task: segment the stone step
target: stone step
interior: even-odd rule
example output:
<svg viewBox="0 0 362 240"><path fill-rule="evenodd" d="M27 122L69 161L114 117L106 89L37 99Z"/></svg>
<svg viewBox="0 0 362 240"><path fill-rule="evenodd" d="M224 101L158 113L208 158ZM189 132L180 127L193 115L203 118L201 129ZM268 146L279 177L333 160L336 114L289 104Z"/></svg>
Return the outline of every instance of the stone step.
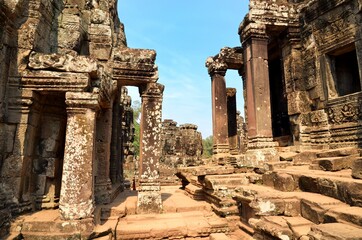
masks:
<svg viewBox="0 0 362 240"><path fill-rule="evenodd" d="M255 231L254 236L253 234L254 239L270 239L265 237L265 235L270 237L270 235L274 239L278 239L282 240L289 239L300 239L300 237L307 235L314 223L311 222L301 217L296 217L274 216L265 216L258 219L251 219L249 222Z"/></svg>
<svg viewBox="0 0 362 240"><path fill-rule="evenodd" d="M312 164L317 165L321 170L328 171L339 171L343 169L351 169L354 162L359 156L359 154L355 154L355 155L342 156L336 157L331 157L319 158L313 161ZM316 169L313 166L312 169Z"/></svg>
<svg viewBox="0 0 362 240"><path fill-rule="evenodd" d="M225 188L234 189L239 186L242 185L247 185L251 183L251 182L255 182L261 179L261 175L257 174L245 173L240 174L220 175L209 175L205 176L203 186L207 189L213 190L217 190L221 188Z"/></svg>
<svg viewBox="0 0 362 240"><path fill-rule="evenodd" d="M327 222L351 223L356 225L362 227L362 208L358 207L350 207L340 206L342 207L333 208L326 212L324 217L324 221Z"/></svg>
<svg viewBox="0 0 362 240"><path fill-rule="evenodd" d="M121 219L117 225L116 232L117 239L159 239L188 238L207 237L214 233L225 233L229 231L227 221L218 217L213 213L198 211L182 213L171 213L155 215L154 214L142 215L131 215Z"/></svg>
<svg viewBox="0 0 362 240"><path fill-rule="evenodd" d="M234 173L234 167L232 166L221 166L217 165L215 166L203 166L187 167L183 167L177 168L177 172L176 175L180 174L182 175L186 175L190 174L194 176L216 175L218 175L230 174Z"/></svg>
<svg viewBox="0 0 362 240"><path fill-rule="evenodd" d="M55 232L22 232L22 239L27 239L46 240L50 240L48 239L56 240L60 240L79 239L88 239L89 236L87 235L83 235L78 232L59 233Z"/></svg>
<svg viewBox="0 0 362 240"><path fill-rule="evenodd" d="M239 214L239 210L237 206L235 205L229 206L219 207L213 204L211 206L213 211L219 216L221 217L234 216L238 216Z"/></svg>
<svg viewBox="0 0 362 240"><path fill-rule="evenodd" d="M297 155L299 154L295 152L280 152L279 155L280 161L293 161L293 158Z"/></svg>
<svg viewBox="0 0 362 240"><path fill-rule="evenodd" d="M358 179L353 179L351 176L351 170L343 170L336 172L330 172L319 170L313 170L307 169L307 166L295 166L284 169L275 170L276 174L287 174L291 176L298 185L298 187L301 191L308 192L319 193L319 194L334 198L346 203L352 206L357 206L362 207L362 180Z"/></svg>
<svg viewBox="0 0 362 240"><path fill-rule="evenodd" d="M214 234L210 234L209 239L210 240L230 240L230 238L224 233L212 233Z"/></svg>
<svg viewBox="0 0 362 240"><path fill-rule="evenodd" d="M345 240L358 240L362 239L362 229L351 225L340 223L329 223L325 224L315 225L311 227L311 231L307 235L312 239L329 239L334 240L332 239Z"/></svg>
<svg viewBox="0 0 362 240"><path fill-rule="evenodd" d="M105 221L111 218L116 218L122 217L128 215L136 214L137 204L137 193L136 191L128 190L124 190L126 191L120 193L112 203L105 205L100 206L101 210L101 215L100 217L101 221Z"/></svg>
<svg viewBox="0 0 362 240"><path fill-rule="evenodd" d="M29 215L25 216L22 222L20 222L21 232L31 233L35 233L39 232L41 233L52 232L61 234L62 233L82 233L87 234L92 232L94 226L92 218L77 220L61 220L60 214L58 209L55 210L45 210L29 214Z"/></svg>
<svg viewBox="0 0 362 240"><path fill-rule="evenodd" d="M301 205L300 203L301 209L301 216L316 224L325 223L328 219L326 215L327 212L332 211L336 208L350 208L350 206L336 199L317 194L306 194L303 196L301 196ZM331 217L329 220L332 221Z"/></svg>
<svg viewBox="0 0 362 240"><path fill-rule="evenodd" d="M318 153L317 154L317 158L323 158L336 157L353 155L358 154L359 156L359 149L357 148L351 147L348 147L344 148L334 149L322 151Z"/></svg>
<svg viewBox="0 0 362 240"><path fill-rule="evenodd" d="M319 194L307 192L282 192L266 186L250 185L242 187L241 194L235 195L234 199L242 206L246 204L251 207L255 214L261 216L269 215L274 216L279 215L292 216L301 216L310 221L316 224L334 222L338 222L352 224L362 226L362 208L354 206L353 207L337 199Z"/></svg>
<svg viewBox="0 0 362 240"><path fill-rule="evenodd" d="M204 192L202 188L194 185L190 183L185 188L185 194L193 199L198 201L203 200L204 200Z"/></svg>
<svg viewBox="0 0 362 240"><path fill-rule="evenodd" d="M358 179L362 179L362 157L357 158L353 163L352 168L352 177Z"/></svg>
<svg viewBox="0 0 362 240"><path fill-rule="evenodd" d="M321 151L318 150L307 150L309 151L304 151L299 153L293 157L293 165L299 166L302 165L307 165L311 164L311 162L317 158L317 153Z"/></svg>

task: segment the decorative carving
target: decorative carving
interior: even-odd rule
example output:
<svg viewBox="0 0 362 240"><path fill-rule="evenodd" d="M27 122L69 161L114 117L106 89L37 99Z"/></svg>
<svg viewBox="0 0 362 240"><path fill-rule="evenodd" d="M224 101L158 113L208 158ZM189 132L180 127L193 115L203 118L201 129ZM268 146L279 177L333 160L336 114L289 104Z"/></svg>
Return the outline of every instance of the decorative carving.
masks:
<svg viewBox="0 0 362 240"><path fill-rule="evenodd" d="M139 88L140 92L140 95L143 97L162 97L164 89L164 85L157 83L148 83L150 84L146 84Z"/></svg>
<svg viewBox="0 0 362 240"><path fill-rule="evenodd" d="M220 74L224 76L228 67L228 66L224 60L220 58L216 57L208 57L206 61L205 65L208 69L209 74L212 75L215 73Z"/></svg>
<svg viewBox="0 0 362 240"><path fill-rule="evenodd" d="M156 57L156 53L154 50L146 49L140 49L124 48L120 48L122 49L117 49L114 54L113 59L114 61L125 62L133 64L140 64L140 63L153 65L155 62Z"/></svg>
<svg viewBox="0 0 362 240"><path fill-rule="evenodd" d="M89 57L83 56L79 56L75 54L57 54L55 53L51 54L47 54L32 52L29 58L29 67L33 69L40 70L48 69L53 70L71 72L93 73L97 73L97 62L93 59Z"/></svg>
<svg viewBox="0 0 362 240"><path fill-rule="evenodd" d="M362 109L361 105L355 106L357 105L349 104L341 105L333 107L328 108L327 110L328 114L329 122L333 124L340 124L348 122L356 122L362 118Z"/></svg>

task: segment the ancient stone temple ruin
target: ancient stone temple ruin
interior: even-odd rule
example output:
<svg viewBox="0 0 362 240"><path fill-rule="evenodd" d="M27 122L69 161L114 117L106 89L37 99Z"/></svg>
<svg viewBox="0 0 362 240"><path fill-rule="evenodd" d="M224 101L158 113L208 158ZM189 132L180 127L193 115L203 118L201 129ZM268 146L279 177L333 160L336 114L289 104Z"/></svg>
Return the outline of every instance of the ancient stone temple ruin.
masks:
<svg viewBox="0 0 362 240"><path fill-rule="evenodd" d="M174 167L179 165L186 166L193 166L200 165L202 160L202 154L203 150L202 141L202 137L201 133L197 131L197 126L193 124L183 124L178 127L176 122L170 119L165 119L162 124L163 125L161 137L161 148L162 146L161 162L169 166Z"/></svg>
<svg viewBox="0 0 362 240"><path fill-rule="evenodd" d="M0 239L10 231L10 220L26 212L44 209L58 209L64 224L69 220L78 220L73 223L73 228L62 230L70 232L76 231L84 237L93 232L96 205L112 202L119 192L123 190L123 172L122 165L125 159L133 154L131 144L133 140L132 124L133 120L129 97L125 86L138 86L142 98L141 141L139 192L137 204L139 212L159 211L162 209L157 167L160 154L159 141L160 135L163 86L158 83L158 70L155 64L156 52L152 50L128 48L123 27L117 16L117 1L87 1L33 0L19 1L5 0L0 3L0 46L1 52L0 73L0 138ZM28 237L24 232L23 238L31 238L31 233Z"/></svg>
<svg viewBox="0 0 362 240"><path fill-rule="evenodd" d="M362 4L361 0L250 0L248 13L240 25L239 30L240 46L225 47L205 62L211 79L214 156L210 162L198 161L201 154L200 137L194 124L179 125L171 120L162 121L162 103L164 86L158 83L158 73L155 50L128 48L123 26L117 15L117 1L105 0L0 0L0 224L0 238L9 239L244 239L272 240L362 239L362 160L361 155L362 123L362 65ZM124 188L124 163L134 162L133 129L133 114L126 86L137 86L142 100L139 169L136 191ZM245 124L236 105L236 98L242 94L227 85L227 70L238 70L244 88ZM175 166L179 165L175 171L182 184L161 187L160 173L163 165Z"/></svg>

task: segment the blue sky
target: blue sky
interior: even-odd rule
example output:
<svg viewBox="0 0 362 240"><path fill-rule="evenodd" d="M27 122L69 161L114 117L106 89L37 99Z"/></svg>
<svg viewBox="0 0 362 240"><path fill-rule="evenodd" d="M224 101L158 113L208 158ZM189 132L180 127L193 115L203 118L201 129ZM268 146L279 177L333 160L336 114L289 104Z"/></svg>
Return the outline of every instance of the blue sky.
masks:
<svg viewBox="0 0 362 240"><path fill-rule="evenodd" d="M157 53L156 63L159 69L159 78L158 82L165 85L163 104L163 119L174 119L178 124L191 123L198 125L204 139L212 134L211 81L204 63L208 56L216 55L222 47L227 46L231 47L240 46L240 41L237 33L239 25L248 10L248 0L154 0L118 0L118 12L120 20L124 23L128 46L132 48L140 48L155 49ZM226 78L228 87L234 87L238 90L237 94L238 108L244 116L244 111L242 91L242 80L236 71L228 71ZM133 100L139 100L138 90L132 87L129 91Z"/></svg>

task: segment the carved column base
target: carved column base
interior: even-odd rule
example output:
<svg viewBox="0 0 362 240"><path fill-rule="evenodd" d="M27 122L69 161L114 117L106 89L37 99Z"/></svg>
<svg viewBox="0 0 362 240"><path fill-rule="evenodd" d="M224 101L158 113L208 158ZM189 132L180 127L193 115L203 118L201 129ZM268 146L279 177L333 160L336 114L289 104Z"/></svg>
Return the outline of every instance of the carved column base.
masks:
<svg viewBox="0 0 362 240"><path fill-rule="evenodd" d="M161 194L160 189L161 191L160 183L158 182L140 182L140 185L138 189L137 214L157 213L161 213L162 211L162 203Z"/></svg>
<svg viewBox="0 0 362 240"><path fill-rule="evenodd" d="M111 202L112 200L112 184L110 180L106 181L100 182L97 182L95 185L95 200L97 204L107 204Z"/></svg>
<svg viewBox="0 0 362 240"><path fill-rule="evenodd" d="M278 143L274 141L272 137L249 137L248 142L248 149L256 149L271 148L278 147Z"/></svg>
<svg viewBox="0 0 362 240"><path fill-rule="evenodd" d="M213 153L216 154L228 154L230 151L229 144L215 144L213 147Z"/></svg>

